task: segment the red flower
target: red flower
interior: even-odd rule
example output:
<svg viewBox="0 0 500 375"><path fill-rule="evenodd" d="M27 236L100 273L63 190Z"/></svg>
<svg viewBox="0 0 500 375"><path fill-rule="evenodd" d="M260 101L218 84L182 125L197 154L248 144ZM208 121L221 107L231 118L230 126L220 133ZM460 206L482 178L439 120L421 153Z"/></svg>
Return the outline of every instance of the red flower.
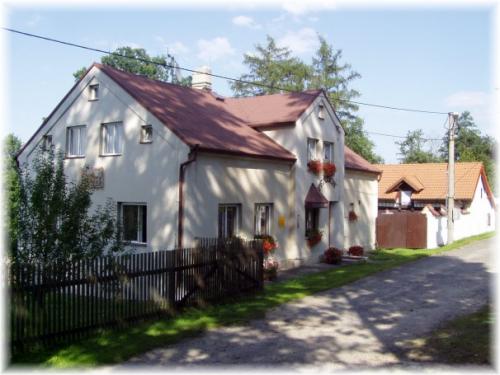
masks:
<svg viewBox="0 0 500 375"><path fill-rule="evenodd" d="M336 170L336 166L335 164L330 162L325 162L327 163L323 163L323 172L325 177L331 177L335 174Z"/></svg>
<svg viewBox="0 0 500 375"><path fill-rule="evenodd" d="M319 175L322 169L322 163L318 160L310 160L307 165L309 170L310 171L315 174L318 175Z"/></svg>
<svg viewBox="0 0 500 375"><path fill-rule="evenodd" d="M265 255L269 254L273 249L274 251L275 245L270 242L271 241L265 240L263 242L263 250Z"/></svg>

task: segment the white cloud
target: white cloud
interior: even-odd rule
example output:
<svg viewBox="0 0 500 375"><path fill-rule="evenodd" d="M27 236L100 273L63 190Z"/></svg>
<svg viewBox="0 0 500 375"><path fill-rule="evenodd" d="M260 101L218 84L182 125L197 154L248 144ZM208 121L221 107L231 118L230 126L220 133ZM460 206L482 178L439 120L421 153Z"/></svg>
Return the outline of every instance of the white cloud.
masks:
<svg viewBox="0 0 500 375"><path fill-rule="evenodd" d="M171 42L167 42L162 36L155 36L154 39L161 44L163 49L174 55L181 55L186 54L191 50L185 44L180 41Z"/></svg>
<svg viewBox="0 0 500 375"><path fill-rule="evenodd" d="M260 29L261 27L262 26L257 23L256 23L254 19L250 17L242 15L232 18L232 22L233 24L238 26L252 28L256 29Z"/></svg>
<svg viewBox="0 0 500 375"><path fill-rule="evenodd" d="M234 54L235 50L231 46L227 38L223 37L217 37L210 40L201 39L197 41L198 51L197 57L206 62L212 62L228 56Z"/></svg>
<svg viewBox="0 0 500 375"><path fill-rule="evenodd" d="M305 53L310 52L316 49L319 43L316 31L311 28L306 27L295 31L289 31L282 37L277 39L277 44L282 47L287 47L297 54L301 54Z"/></svg>
<svg viewBox="0 0 500 375"><path fill-rule="evenodd" d="M282 6L285 11L295 16L301 16L312 12L316 12L335 9L336 6L334 1L330 0L307 1L295 0L291 0L289 1L285 1Z"/></svg>

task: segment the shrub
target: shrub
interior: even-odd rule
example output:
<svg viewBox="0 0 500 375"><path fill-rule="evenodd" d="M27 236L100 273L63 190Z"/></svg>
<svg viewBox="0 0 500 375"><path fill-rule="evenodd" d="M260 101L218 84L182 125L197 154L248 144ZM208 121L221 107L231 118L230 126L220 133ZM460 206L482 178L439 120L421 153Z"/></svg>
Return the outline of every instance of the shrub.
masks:
<svg viewBox="0 0 500 375"><path fill-rule="evenodd" d="M364 252L364 248L362 246L356 245L355 246L351 246L348 251L349 255L356 256L363 256Z"/></svg>
<svg viewBox="0 0 500 375"><path fill-rule="evenodd" d="M332 247L327 249L324 253L323 259L325 263L330 264L340 264L342 261L342 250L335 248Z"/></svg>

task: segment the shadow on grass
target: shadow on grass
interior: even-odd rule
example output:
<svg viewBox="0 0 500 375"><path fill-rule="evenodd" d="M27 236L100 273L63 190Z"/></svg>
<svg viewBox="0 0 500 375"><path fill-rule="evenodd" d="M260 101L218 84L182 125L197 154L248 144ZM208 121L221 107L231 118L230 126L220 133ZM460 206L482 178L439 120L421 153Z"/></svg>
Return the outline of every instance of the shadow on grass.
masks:
<svg viewBox="0 0 500 375"><path fill-rule="evenodd" d="M405 297L393 287L406 277L407 267L378 275L378 284L373 286L373 280L360 280L365 277L427 256L461 246L478 238L460 242L452 247L429 250L410 250L406 249L380 250L371 256L370 262L350 265L300 277L283 282L268 285L263 292L237 300L233 300L221 305L187 309L174 318L144 323L118 331L102 331L99 335L59 349L47 349L13 357L13 364L39 364L47 366L66 367L91 366L116 363L158 347L163 347L184 338L196 335L210 328L244 323L252 319L261 318L273 307L316 293L329 290L359 280L359 283L348 285L342 295L335 295L341 292L333 290L326 292L335 294L334 298L324 306L305 307L298 301L289 308L291 312L286 327L292 328L299 317L316 317L318 330L335 327L334 332L305 339L291 339L288 331L281 332L265 320L258 320L257 333L248 338L241 330L232 335L221 335L214 340L231 346L233 351L242 355L224 360L223 354L211 351L197 344L198 340L189 340L189 350L173 349L176 353L168 360L185 364L194 349L206 354L203 360L192 359L190 363L202 364L209 360L221 363L245 363L251 359L244 353L252 345L268 352L285 356L294 353L293 363L304 363L321 358L325 350L330 354L329 362L347 363L344 344L338 341L341 336L352 336L357 330L361 338L374 341L369 345L353 344L349 346L349 352L362 352L369 349L370 353L392 351L401 359L407 359L402 348L387 342L394 339L396 333L407 330L409 334L398 337L398 341L410 338L412 326L425 323L426 314L415 314L425 308L438 307L439 294L446 293L440 280L446 273L449 283L454 284L453 271L459 269L468 285L488 290L489 275L482 264L463 262L456 258L448 257L440 259L439 272L430 276L425 274L415 286L419 292L419 299L412 294ZM457 312L469 309L474 298L457 298L454 308ZM357 320L352 326L334 325L346 315L351 316L355 315ZM262 364L264 355L251 356ZM381 290L385 291L384 298L377 297ZM174 347L182 348L182 343ZM397 297L402 304L396 303ZM331 353L340 353L331 357Z"/></svg>

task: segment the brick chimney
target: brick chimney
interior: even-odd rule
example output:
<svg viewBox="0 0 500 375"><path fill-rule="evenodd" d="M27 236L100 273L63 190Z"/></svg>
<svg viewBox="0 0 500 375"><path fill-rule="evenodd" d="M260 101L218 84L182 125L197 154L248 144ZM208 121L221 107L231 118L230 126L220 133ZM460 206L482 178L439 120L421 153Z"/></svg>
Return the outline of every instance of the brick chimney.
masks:
<svg viewBox="0 0 500 375"><path fill-rule="evenodd" d="M191 87L196 89L200 89L208 91L212 91L212 78L209 74L211 73L211 69L207 66L202 66L202 67L195 69L201 73L193 73L192 76L192 83Z"/></svg>

